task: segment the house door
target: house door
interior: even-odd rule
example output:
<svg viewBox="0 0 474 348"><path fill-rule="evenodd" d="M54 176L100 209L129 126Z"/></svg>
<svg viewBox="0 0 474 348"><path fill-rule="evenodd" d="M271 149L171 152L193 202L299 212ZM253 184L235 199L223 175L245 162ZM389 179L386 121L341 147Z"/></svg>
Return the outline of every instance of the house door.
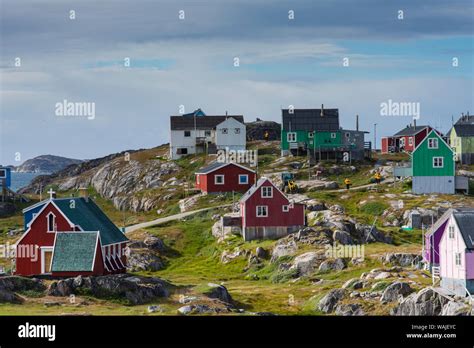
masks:
<svg viewBox="0 0 474 348"><path fill-rule="evenodd" d="M42 273L47 274L51 273L52 253L53 253L52 249L43 249L42 252Z"/></svg>

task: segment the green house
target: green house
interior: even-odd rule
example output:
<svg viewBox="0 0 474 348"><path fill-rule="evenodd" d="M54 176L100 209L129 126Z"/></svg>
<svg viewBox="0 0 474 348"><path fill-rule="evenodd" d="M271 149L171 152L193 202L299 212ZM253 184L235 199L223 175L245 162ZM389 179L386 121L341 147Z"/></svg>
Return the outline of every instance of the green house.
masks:
<svg viewBox="0 0 474 348"><path fill-rule="evenodd" d="M432 130L416 148L412 154L412 167L413 185L412 189L413 193L421 194L440 193L452 194L455 193L455 168L454 153L450 146L445 141L435 130Z"/></svg>
<svg viewBox="0 0 474 348"><path fill-rule="evenodd" d="M364 140L365 132L357 130L345 130L340 127L339 122L339 113L338 109L325 109L322 105L321 109L282 109L282 116L281 145L281 155L284 156L291 154L296 155L307 155L308 153L315 158L326 159L341 159L344 153L349 153L352 159L357 160L362 160L365 156L365 148L366 144Z"/></svg>
<svg viewBox="0 0 474 348"><path fill-rule="evenodd" d="M456 161L462 164L474 164L474 115L464 115L454 124L449 133L449 141L456 155Z"/></svg>

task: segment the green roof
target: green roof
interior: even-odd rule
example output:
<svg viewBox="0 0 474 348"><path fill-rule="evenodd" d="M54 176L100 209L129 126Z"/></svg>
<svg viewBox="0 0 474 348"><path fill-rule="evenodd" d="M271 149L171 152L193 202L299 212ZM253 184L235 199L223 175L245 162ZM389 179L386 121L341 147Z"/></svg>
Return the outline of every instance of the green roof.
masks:
<svg viewBox="0 0 474 348"><path fill-rule="evenodd" d="M56 238L51 269L54 272L89 271L93 271L95 253L97 248L97 240L98 232L80 232L59 232L56 234Z"/></svg>
<svg viewBox="0 0 474 348"><path fill-rule="evenodd" d="M128 241L128 239L90 198L86 200L83 196L79 198L68 198L54 199L53 201L72 223L81 227L83 231L99 231L102 246Z"/></svg>

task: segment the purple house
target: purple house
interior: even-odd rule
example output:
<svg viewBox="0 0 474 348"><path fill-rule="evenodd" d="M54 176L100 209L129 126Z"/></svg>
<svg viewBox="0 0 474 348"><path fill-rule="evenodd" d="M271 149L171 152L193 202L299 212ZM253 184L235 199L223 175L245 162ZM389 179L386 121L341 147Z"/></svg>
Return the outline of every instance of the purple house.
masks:
<svg viewBox="0 0 474 348"><path fill-rule="evenodd" d="M445 223L445 233L443 233L438 245L439 247L439 273L441 280L441 286L459 296L474 295L474 209L454 209Z"/></svg>

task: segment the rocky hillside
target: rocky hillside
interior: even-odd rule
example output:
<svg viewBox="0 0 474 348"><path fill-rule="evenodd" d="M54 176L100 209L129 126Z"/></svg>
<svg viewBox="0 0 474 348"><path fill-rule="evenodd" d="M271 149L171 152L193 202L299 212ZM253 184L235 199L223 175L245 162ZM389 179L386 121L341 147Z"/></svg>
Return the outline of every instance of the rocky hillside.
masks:
<svg viewBox="0 0 474 348"><path fill-rule="evenodd" d="M254 122L246 123L246 132L248 141L265 140L264 136L267 131L268 133L268 140L279 140L281 136L281 126L279 123L271 121L263 121L258 119Z"/></svg>
<svg viewBox="0 0 474 348"><path fill-rule="evenodd" d="M74 159L51 155L41 155L26 161L21 165L14 168L18 172L28 172L53 173L61 170L71 165L79 164L83 161L81 160Z"/></svg>

